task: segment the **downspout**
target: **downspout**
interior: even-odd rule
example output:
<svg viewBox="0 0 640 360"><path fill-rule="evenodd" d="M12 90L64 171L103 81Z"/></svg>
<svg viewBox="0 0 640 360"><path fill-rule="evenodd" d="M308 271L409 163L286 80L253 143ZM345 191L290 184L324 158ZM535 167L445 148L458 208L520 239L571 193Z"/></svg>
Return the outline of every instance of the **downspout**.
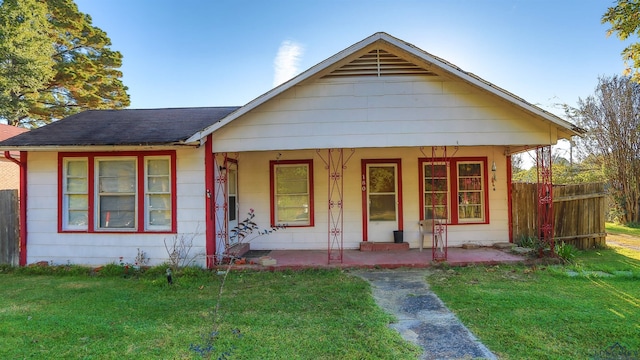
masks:
<svg viewBox="0 0 640 360"><path fill-rule="evenodd" d="M19 266L25 266L27 262L27 205L27 151L20 151L20 160L12 157L10 151L4 151L4 157L18 165L20 168L19 213Z"/></svg>

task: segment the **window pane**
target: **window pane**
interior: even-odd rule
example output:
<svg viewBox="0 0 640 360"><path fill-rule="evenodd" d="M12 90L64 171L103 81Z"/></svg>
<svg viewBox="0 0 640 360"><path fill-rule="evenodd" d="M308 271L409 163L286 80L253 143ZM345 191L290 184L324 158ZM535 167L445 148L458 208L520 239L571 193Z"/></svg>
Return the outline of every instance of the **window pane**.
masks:
<svg viewBox="0 0 640 360"><path fill-rule="evenodd" d="M371 221L396 221L396 198L394 194L390 195L369 195L370 203L369 208L370 212L369 216Z"/></svg>
<svg viewBox="0 0 640 360"><path fill-rule="evenodd" d="M68 225L82 227L86 227L88 224L87 211L76 211L72 210L68 212Z"/></svg>
<svg viewBox="0 0 640 360"><path fill-rule="evenodd" d="M308 170L306 165L302 165L300 166L278 166L276 169L276 178L277 186L276 190L277 194L302 194L308 192Z"/></svg>
<svg viewBox="0 0 640 360"><path fill-rule="evenodd" d="M170 167L168 159L154 159L152 160L148 160L147 164L148 168L148 175L170 175Z"/></svg>
<svg viewBox="0 0 640 360"><path fill-rule="evenodd" d="M446 210L446 207L442 206L438 206L434 207L428 206L429 207L425 207L425 219L446 219L448 218Z"/></svg>
<svg viewBox="0 0 640 360"><path fill-rule="evenodd" d="M171 207L171 200L170 195L149 195L149 204L150 208L154 210L157 209L170 209Z"/></svg>
<svg viewBox="0 0 640 360"><path fill-rule="evenodd" d="M277 222L309 222L309 195L281 195L277 197Z"/></svg>
<svg viewBox="0 0 640 360"><path fill-rule="evenodd" d="M67 189L66 189L68 193L86 193L87 191L87 179L85 178L68 178L67 181Z"/></svg>
<svg viewBox="0 0 640 360"><path fill-rule="evenodd" d="M423 167L424 173L424 219L448 219L448 206L450 194L449 189L450 190L447 164L443 163L425 163Z"/></svg>
<svg viewBox="0 0 640 360"><path fill-rule="evenodd" d="M135 196L131 195L132 196L100 196L100 228L135 228Z"/></svg>
<svg viewBox="0 0 640 360"><path fill-rule="evenodd" d="M237 206L236 204L237 200L236 196L229 196L228 209L228 213L229 221L235 221L237 218Z"/></svg>
<svg viewBox="0 0 640 360"><path fill-rule="evenodd" d="M371 166L369 169L369 193L395 193L395 168L390 166L380 167L375 167Z"/></svg>
<svg viewBox="0 0 640 360"><path fill-rule="evenodd" d="M68 208L71 210L85 210L85 212L88 208L88 199L87 195L80 194L78 195L68 195Z"/></svg>
<svg viewBox="0 0 640 360"><path fill-rule="evenodd" d="M437 205L441 205L443 206L447 204L447 198L448 194L446 193L437 193L433 194L428 192L425 196L424 201L425 205L429 205L429 206L433 204Z"/></svg>
<svg viewBox="0 0 640 360"><path fill-rule="evenodd" d="M434 165L430 164L426 164L424 169L424 173L426 178L446 178L447 176L446 165L444 164L438 164Z"/></svg>
<svg viewBox="0 0 640 360"><path fill-rule="evenodd" d="M87 176L87 161L85 160L79 160L75 161L68 161L67 164L67 176L70 177L81 177L86 178Z"/></svg>
<svg viewBox="0 0 640 360"><path fill-rule="evenodd" d="M472 205L474 206L466 205L461 205L463 206L459 206L459 217L462 219L482 219L482 206L480 205Z"/></svg>
<svg viewBox="0 0 640 360"><path fill-rule="evenodd" d="M135 160L129 160L127 161L99 161L99 193L135 193Z"/></svg>
<svg viewBox="0 0 640 360"><path fill-rule="evenodd" d="M237 194L237 188L236 190L237 182L237 171L233 169L230 169L228 175L228 187L229 185L228 192L230 194Z"/></svg>
<svg viewBox="0 0 640 360"><path fill-rule="evenodd" d="M462 190L481 190L482 188L482 179L478 177L478 178L473 177L475 178L460 178L459 181L459 189Z"/></svg>
<svg viewBox="0 0 640 360"><path fill-rule="evenodd" d="M425 179L425 191L447 191L447 180L446 178L444 179Z"/></svg>
<svg viewBox="0 0 640 360"><path fill-rule="evenodd" d="M171 223L171 215L170 211L166 210L167 211L155 210L151 210L149 213L149 225L156 226L169 226Z"/></svg>
<svg viewBox="0 0 640 360"><path fill-rule="evenodd" d="M459 174L459 176L463 177L466 176L481 176L481 165L477 163L475 164L466 163L464 164L459 164L458 170Z"/></svg>
<svg viewBox="0 0 640 360"><path fill-rule="evenodd" d="M148 179L148 183L147 187L149 192L158 193L165 192L169 192L170 190L170 181L168 176L166 176L161 177L151 177Z"/></svg>
<svg viewBox="0 0 640 360"><path fill-rule="evenodd" d="M460 220L482 220L484 217L484 188L482 173L483 167L481 163L460 163L458 166L459 176L458 181L458 216Z"/></svg>

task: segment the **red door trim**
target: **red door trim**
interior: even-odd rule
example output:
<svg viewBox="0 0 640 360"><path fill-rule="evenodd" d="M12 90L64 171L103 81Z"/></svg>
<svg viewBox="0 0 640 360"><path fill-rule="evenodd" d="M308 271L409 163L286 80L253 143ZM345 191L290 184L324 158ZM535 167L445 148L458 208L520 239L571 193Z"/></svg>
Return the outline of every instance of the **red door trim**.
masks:
<svg viewBox="0 0 640 360"><path fill-rule="evenodd" d="M366 169L368 164L395 164L397 168L397 179L398 213L398 230L403 230L403 206L402 183L402 174L401 159L397 158L392 159L361 159L361 178L362 206L362 228L363 240L364 242L368 241L368 223L367 221L368 215L366 179L367 173Z"/></svg>

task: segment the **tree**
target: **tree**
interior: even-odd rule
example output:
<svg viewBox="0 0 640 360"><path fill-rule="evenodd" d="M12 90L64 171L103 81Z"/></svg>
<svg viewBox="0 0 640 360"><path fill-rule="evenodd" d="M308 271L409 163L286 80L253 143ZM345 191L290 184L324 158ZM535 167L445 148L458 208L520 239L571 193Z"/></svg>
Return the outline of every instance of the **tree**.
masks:
<svg viewBox="0 0 640 360"><path fill-rule="evenodd" d="M616 33L619 39L623 41L634 35L640 35L640 0L618 0L616 6L610 7L601 19L602 24L609 23L612 27L606 31L608 36ZM640 83L640 73L638 72L640 68L640 43L635 43L631 44L623 50L621 54L626 66L625 75L631 75L633 80Z"/></svg>
<svg viewBox="0 0 640 360"><path fill-rule="evenodd" d="M80 12L73 0L37 0L38 5L45 7L47 22L40 31L40 41L47 40L52 50L43 52L50 55L50 62L47 66L31 62L30 64L44 72L48 69L53 70L53 76L36 89L25 86L11 93L12 104L20 104L21 112L0 112L0 117L5 119L9 125L28 127L36 127L87 109L114 109L126 107L130 104L127 88L121 81L122 74L119 70L122 64L122 53L110 49L111 42L106 33L92 24L91 17ZM4 8L23 0L5 0L0 6L0 12L5 12ZM3 56L0 63L5 61ZM34 0L27 0L32 4Z"/></svg>
<svg viewBox="0 0 640 360"><path fill-rule="evenodd" d="M584 150L593 166L602 170L610 186L609 190L615 201L614 206L618 215L618 221L624 224L640 222L640 84L625 76L614 76L609 78L600 78L594 95L578 100L578 107L571 113L572 120L587 130L585 137L579 141L579 147Z"/></svg>
<svg viewBox="0 0 640 360"><path fill-rule="evenodd" d="M44 90L46 86L54 77L54 62L52 57L54 50L48 37L47 7L36 0L5 0L0 6L0 118L11 119L10 121L28 116L30 108L35 105L30 97L25 97L26 94L32 94Z"/></svg>

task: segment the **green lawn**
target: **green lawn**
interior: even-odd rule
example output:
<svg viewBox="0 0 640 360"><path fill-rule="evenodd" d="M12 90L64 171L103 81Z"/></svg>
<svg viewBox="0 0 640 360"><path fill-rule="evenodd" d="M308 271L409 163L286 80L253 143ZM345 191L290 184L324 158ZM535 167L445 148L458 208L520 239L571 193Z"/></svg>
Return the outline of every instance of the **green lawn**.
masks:
<svg viewBox="0 0 640 360"><path fill-rule="evenodd" d="M60 266L47 268L0 269L0 359L82 358L86 359L145 358L189 359L193 358L270 359L415 359L420 352L387 326L393 319L376 306L367 283L342 271L314 270L295 272L230 272L224 290L216 327L213 317L221 276L207 271L193 270L177 276L174 286L168 285L160 269L153 269L137 277L126 278L117 275L121 269L114 265L102 271L112 276L90 276L81 268ZM434 291L487 346L502 359L589 359L617 342L630 351L640 351L640 253L623 247L579 252L576 263L571 265L506 266L447 268L435 268L427 279ZM214 341L208 341L214 331Z"/></svg>
<svg viewBox="0 0 640 360"><path fill-rule="evenodd" d="M215 359L223 355L236 359L415 359L419 351L386 326L393 320L376 306L370 294L370 286L362 280L339 271L265 272L232 272L227 278L220 307L220 325L214 329L213 314L221 277L211 273L178 276L174 285L169 287L161 274L131 278L78 275L26 275L22 269L8 274L6 269L0 276L0 359L28 359L74 358L93 359L151 358L178 359L201 358L201 353ZM217 334L213 343L207 340L215 329ZM55 271L65 273L62 266Z"/></svg>
<svg viewBox="0 0 640 360"><path fill-rule="evenodd" d="M630 351L640 351L640 252L619 248L579 252L576 265L560 266L505 266L440 269L427 279L434 291L487 346L502 359L589 359L617 342Z"/></svg>
<svg viewBox="0 0 640 360"><path fill-rule="evenodd" d="M606 223L605 225L607 233L614 234L622 234L635 236L640 237L640 226L628 226L612 223Z"/></svg>

